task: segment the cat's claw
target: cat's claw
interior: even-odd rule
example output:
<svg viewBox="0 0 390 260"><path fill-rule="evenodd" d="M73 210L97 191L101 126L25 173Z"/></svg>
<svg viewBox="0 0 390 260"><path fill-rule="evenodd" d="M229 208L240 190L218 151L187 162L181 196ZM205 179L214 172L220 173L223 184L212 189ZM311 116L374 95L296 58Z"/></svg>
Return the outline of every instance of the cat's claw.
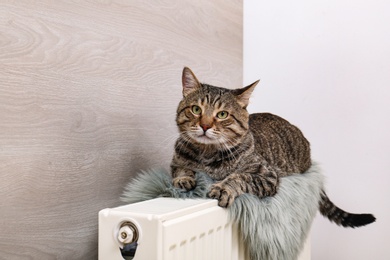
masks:
<svg viewBox="0 0 390 260"><path fill-rule="evenodd" d="M213 184L209 193L208 194L209 197L218 200L218 206L226 208L232 205L236 196L236 191L230 187L226 185L217 184Z"/></svg>
<svg viewBox="0 0 390 260"><path fill-rule="evenodd" d="M196 185L196 181L193 177L187 176L182 176L174 178L172 182L174 187L186 190L188 191L194 189Z"/></svg>

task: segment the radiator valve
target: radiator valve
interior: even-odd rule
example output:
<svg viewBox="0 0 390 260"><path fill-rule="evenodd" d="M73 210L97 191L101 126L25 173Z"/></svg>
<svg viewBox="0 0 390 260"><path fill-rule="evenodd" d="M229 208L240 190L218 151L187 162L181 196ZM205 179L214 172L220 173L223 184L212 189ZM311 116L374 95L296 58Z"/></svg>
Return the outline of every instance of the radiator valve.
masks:
<svg viewBox="0 0 390 260"><path fill-rule="evenodd" d="M117 234L117 239L120 245L120 249L123 259L127 260L131 260L134 258L137 247L138 246L139 232L135 224L129 221L125 221L127 222L124 222L120 225L119 230Z"/></svg>
<svg viewBox="0 0 390 260"><path fill-rule="evenodd" d="M126 244L134 242L132 241L134 236L133 231L129 226L124 226L120 228L118 236L118 239L121 243Z"/></svg>
<svg viewBox="0 0 390 260"><path fill-rule="evenodd" d="M124 222L121 226L118 233L118 240L120 243L121 244L129 244L137 241L138 239L138 231L136 227L133 223L129 222Z"/></svg>

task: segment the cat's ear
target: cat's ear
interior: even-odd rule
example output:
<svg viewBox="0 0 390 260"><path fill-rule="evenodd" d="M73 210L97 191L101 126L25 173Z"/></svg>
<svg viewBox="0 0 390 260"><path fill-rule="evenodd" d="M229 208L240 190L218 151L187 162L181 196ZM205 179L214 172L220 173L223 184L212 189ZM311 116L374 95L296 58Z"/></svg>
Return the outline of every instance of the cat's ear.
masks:
<svg viewBox="0 0 390 260"><path fill-rule="evenodd" d="M258 80L253 83L243 88L234 90L233 92L234 94L237 98L237 102L244 108L245 108L248 106L251 95L256 86L259 82L261 80Z"/></svg>
<svg viewBox="0 0 390 260"><path fill-rule="evenodd" d="M189 94L200 88L201 85L193 72L187 67L186 66L183 70L182 75L183 97L184 96L185 97Z"/></svg>

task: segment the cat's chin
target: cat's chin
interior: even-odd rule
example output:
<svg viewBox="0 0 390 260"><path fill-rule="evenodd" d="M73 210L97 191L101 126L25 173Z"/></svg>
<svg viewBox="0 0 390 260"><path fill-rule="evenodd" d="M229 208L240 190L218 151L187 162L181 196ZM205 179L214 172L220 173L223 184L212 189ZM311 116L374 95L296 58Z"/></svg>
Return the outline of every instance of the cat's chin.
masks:
<svg viewBox="0 0 390 260"><path fill-rule="evenodd" d="M205 136L207 135L201 135L203 136L198 136L194 137L195 141L199 142L197 143L206 144L217 144L219 143L217 139L213 139L209 137Z"/></svg>

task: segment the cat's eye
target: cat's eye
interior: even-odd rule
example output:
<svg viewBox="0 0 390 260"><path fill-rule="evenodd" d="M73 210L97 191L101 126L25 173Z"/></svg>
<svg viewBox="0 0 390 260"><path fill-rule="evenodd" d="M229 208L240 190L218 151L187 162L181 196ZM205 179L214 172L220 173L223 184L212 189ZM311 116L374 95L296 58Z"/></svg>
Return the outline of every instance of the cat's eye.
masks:
<svg viewBox="0 0 390 260"><path fill-rule="evenodd" d="M200 107L196 105L193 105L192 108L192 112L196 115L200 115L202 111Z"/></svg>
<svg viewBox="0 0 390 260"><path fill-rule="evenodd" d="M228 112L224 111L221 111L217 113L217 118L222 119L226 119L228 115Z"/></svg>

